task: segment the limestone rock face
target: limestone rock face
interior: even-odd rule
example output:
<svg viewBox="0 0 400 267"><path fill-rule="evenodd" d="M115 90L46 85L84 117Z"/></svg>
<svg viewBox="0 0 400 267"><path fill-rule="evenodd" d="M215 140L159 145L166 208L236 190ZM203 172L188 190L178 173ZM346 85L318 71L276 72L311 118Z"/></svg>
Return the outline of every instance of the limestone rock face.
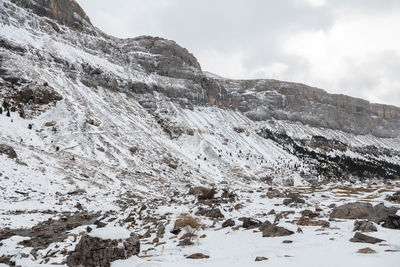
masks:
<svg viewBox="0 0 400 267"><path fill-rule="evenodd" d="M15 4L28 9L40 16L50 18L45 21L57 32L57 23L67 26L74 30L82 31L101 38L91 38L81 44L75 41L74 45L83 49L90 49L92 53L102 53L99 57L106 58L111 62L131 71L132 75L140 71L148 75L156 75L169 78L165 80L150 78L145 82L141 82L117 75L111 75L100 68L95 67L88 64L74 65L52 54L54 59L64 71L71 72L71 76L75 76L74 70L79 70L79 81L92 88L101 87L122 91L130 91L142 95L140 102L146 109L153 111L157 108L155 92L161 93L183 107L191 109L195 106L210 105L238 110L254 121L266 121L271 119L292 121L316 127L339 130L355 134L371 134L378 137L398 137L400 133L400 108L381 104L372 104L365 100L342 95L330 94L321 89L298 83L293 83L267 79L259 80L232 80L223 78L203 72L197 59L186 49L180 46L176 42L158 37L143 36L126 39L117 39L106 34L91 25L90 20L80 6L73 0L60 1L50 0L33 0L29 1L11 0ZM26 53L26 49L8 43L0 44L0 46L6 46L20 53ZM15 72L14 77L24 76Z"/></svg>
<svg viewBox="0 0 400 267"><path fill-rule="evenodd" d="M395 137L399 136L400 130L400 108L381 104L373 104L365 100L344 95L330 94L321 89L297 83L293 83L274 80L225 80L219 79L218 82L228 91L233 107L237 108L253 120L260 121L264 121L273 118L281 120L298 121L312 126L335 129L358 134L370 134L382 137Z"/></svg>
<svg viewBox="0 0 400 267"><path fill-rule="evenodd" d="M91 25L90 19L85 13L81 7L73 0L65 0L61 1L57 0L32 0L28 1L24 0L13 0L14 3L23 7L31 9L35 13L40 16L48 17L55 20L59 23L76 29L83 29L83 27L87 25Z"/></svg>

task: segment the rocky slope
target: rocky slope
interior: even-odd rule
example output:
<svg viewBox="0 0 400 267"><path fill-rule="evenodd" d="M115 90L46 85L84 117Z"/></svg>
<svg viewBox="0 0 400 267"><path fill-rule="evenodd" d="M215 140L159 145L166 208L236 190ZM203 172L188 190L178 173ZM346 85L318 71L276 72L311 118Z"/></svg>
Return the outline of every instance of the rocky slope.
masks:
<svg viewBox="0 0 400 267"><path fill-rule="evenodd" d="M108 35L93 26L84 12L75 1L29 0L0 0L0 192L0 226L10 228L0 232L0 262L30 265L61 262L72 266L84 262L104 264L139 253L138 237L122 234L119 241L105 238L109 232L128 230L139 234L142 256L163 254L164 249L173 255L167 261L176 258L184 265L183 254L200 252L192 246L183 245L184 251L175 248L177 244L204 243L209 250L214 239L222 238L214 230L222 226L222 215L238 223L242 217L254 217L258 220L276 220L274 227L266 223L259 230L267 236L294 231L304 209L316 210L316 204L324 205L318 221L328 221L330 205L353 201L385 201L386 205L397 205L395 193L400 175L400 127L399 108L371 103L345 96L329 94L322 90L299 84L271 80L235 81L204 73L195 57L173 41L146 36L129 39L119 39ZM190 229L174 232L174 222L185 212L200 220L202 226L190 237ZM249 231L235 233L237 229L226 231L239 239L226 246L240 247L239 241L249 238L249 254L257 252L257 242L271 243L249 237ZM399 246L391 236L391 231L378 226L393 251ZM248 265L248 261L239 261L233 253L231 262L221 255L219 263ZM215 192L198 198L198 185L214 188ZM272 208L279 214L287 211L292 204L295 211L273 219ZM304 240L312 240L315 228L307 228ZM86 247L84 255L74 251L76 247ZM340 189L332 182L346 183L345 189ZM292 191L306 194L304 198L295 196ZM327 229L327 235L334 235L336 229ZM308 254L313 246L306 246L303 251ZM200 239L201 231L211 238ZM98 248L105 262L99 261ZM371 188L364 189L366 178ZM89 234L103 229L103 234ZM326 240L318 239L322 247ZM283 254L286 246L276 254ZM282 216L291 221L289 226ZM352 231L342 232L347 237Z"/></svg>

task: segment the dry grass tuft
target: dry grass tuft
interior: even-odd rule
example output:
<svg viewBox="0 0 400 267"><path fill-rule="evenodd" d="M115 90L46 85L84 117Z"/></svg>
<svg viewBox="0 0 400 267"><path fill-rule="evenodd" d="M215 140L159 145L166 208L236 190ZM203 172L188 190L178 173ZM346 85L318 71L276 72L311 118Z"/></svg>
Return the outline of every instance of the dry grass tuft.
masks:
<svg viewBox="0 0 400 267"><path fill-rule="evenodd" d="M175 222L174 227L174 228L179 229L185 228L185 227L189 226L193 229L198 229L200 226L200 219L198 218L193 217L190 215L186 213L181 213L183 214L180 214Z"/></svg>

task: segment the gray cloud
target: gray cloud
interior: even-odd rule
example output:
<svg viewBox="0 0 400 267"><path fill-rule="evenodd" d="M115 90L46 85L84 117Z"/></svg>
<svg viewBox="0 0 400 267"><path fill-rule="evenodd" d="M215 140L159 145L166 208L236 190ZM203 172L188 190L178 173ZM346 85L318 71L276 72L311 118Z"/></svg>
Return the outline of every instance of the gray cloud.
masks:
<svg viewBox="0 0 400 267"><path fill-rule="evenodd" d="M400 1L396 0L379 1L373 0L326 0L324 5L311 5L309 0L221 0L217 1L207 0L155 0L149 1L133 0L129 1L117 0L112 1L100 0L78 0L90 17L93 23L105 32L120 37L132 37L140 35L152 35L173 39L197 56L203 68L233 78L274 78L305 83L314 86L321 87L332 93L344 93L374 101L384 102L400 106L399 74L400 64L399 51L386 51L386 47L367 58L354 58L348 61L343 60L344 68L348 70L348 74L335 77L335 71L331 77L319 78L315 61L306 56L290 53L284 49L291 37L300 32L319 33L328 36L338 21L353 16L367 16L384 17L388 14L400 14ZM220 60L227 59L226 67ZM353 40L342 40L349 43Z"/></svg>

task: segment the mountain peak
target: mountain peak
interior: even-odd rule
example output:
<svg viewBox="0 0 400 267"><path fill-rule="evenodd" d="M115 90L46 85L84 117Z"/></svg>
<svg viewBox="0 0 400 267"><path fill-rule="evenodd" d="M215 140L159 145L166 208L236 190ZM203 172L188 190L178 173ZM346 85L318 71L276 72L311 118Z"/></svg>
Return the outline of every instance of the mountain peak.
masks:
<svg viewBox="0 0 400 267"><path fill-rule="evenodd" d="M82 30L85 26L92 25L89 18L77 2L73 0L65 0L61 1L53 0L12 0L12 2L22 7L27 8L31 10L36 14L43 17L47 17L55 20L59 23L64 25L75 29Z"/></svg>

